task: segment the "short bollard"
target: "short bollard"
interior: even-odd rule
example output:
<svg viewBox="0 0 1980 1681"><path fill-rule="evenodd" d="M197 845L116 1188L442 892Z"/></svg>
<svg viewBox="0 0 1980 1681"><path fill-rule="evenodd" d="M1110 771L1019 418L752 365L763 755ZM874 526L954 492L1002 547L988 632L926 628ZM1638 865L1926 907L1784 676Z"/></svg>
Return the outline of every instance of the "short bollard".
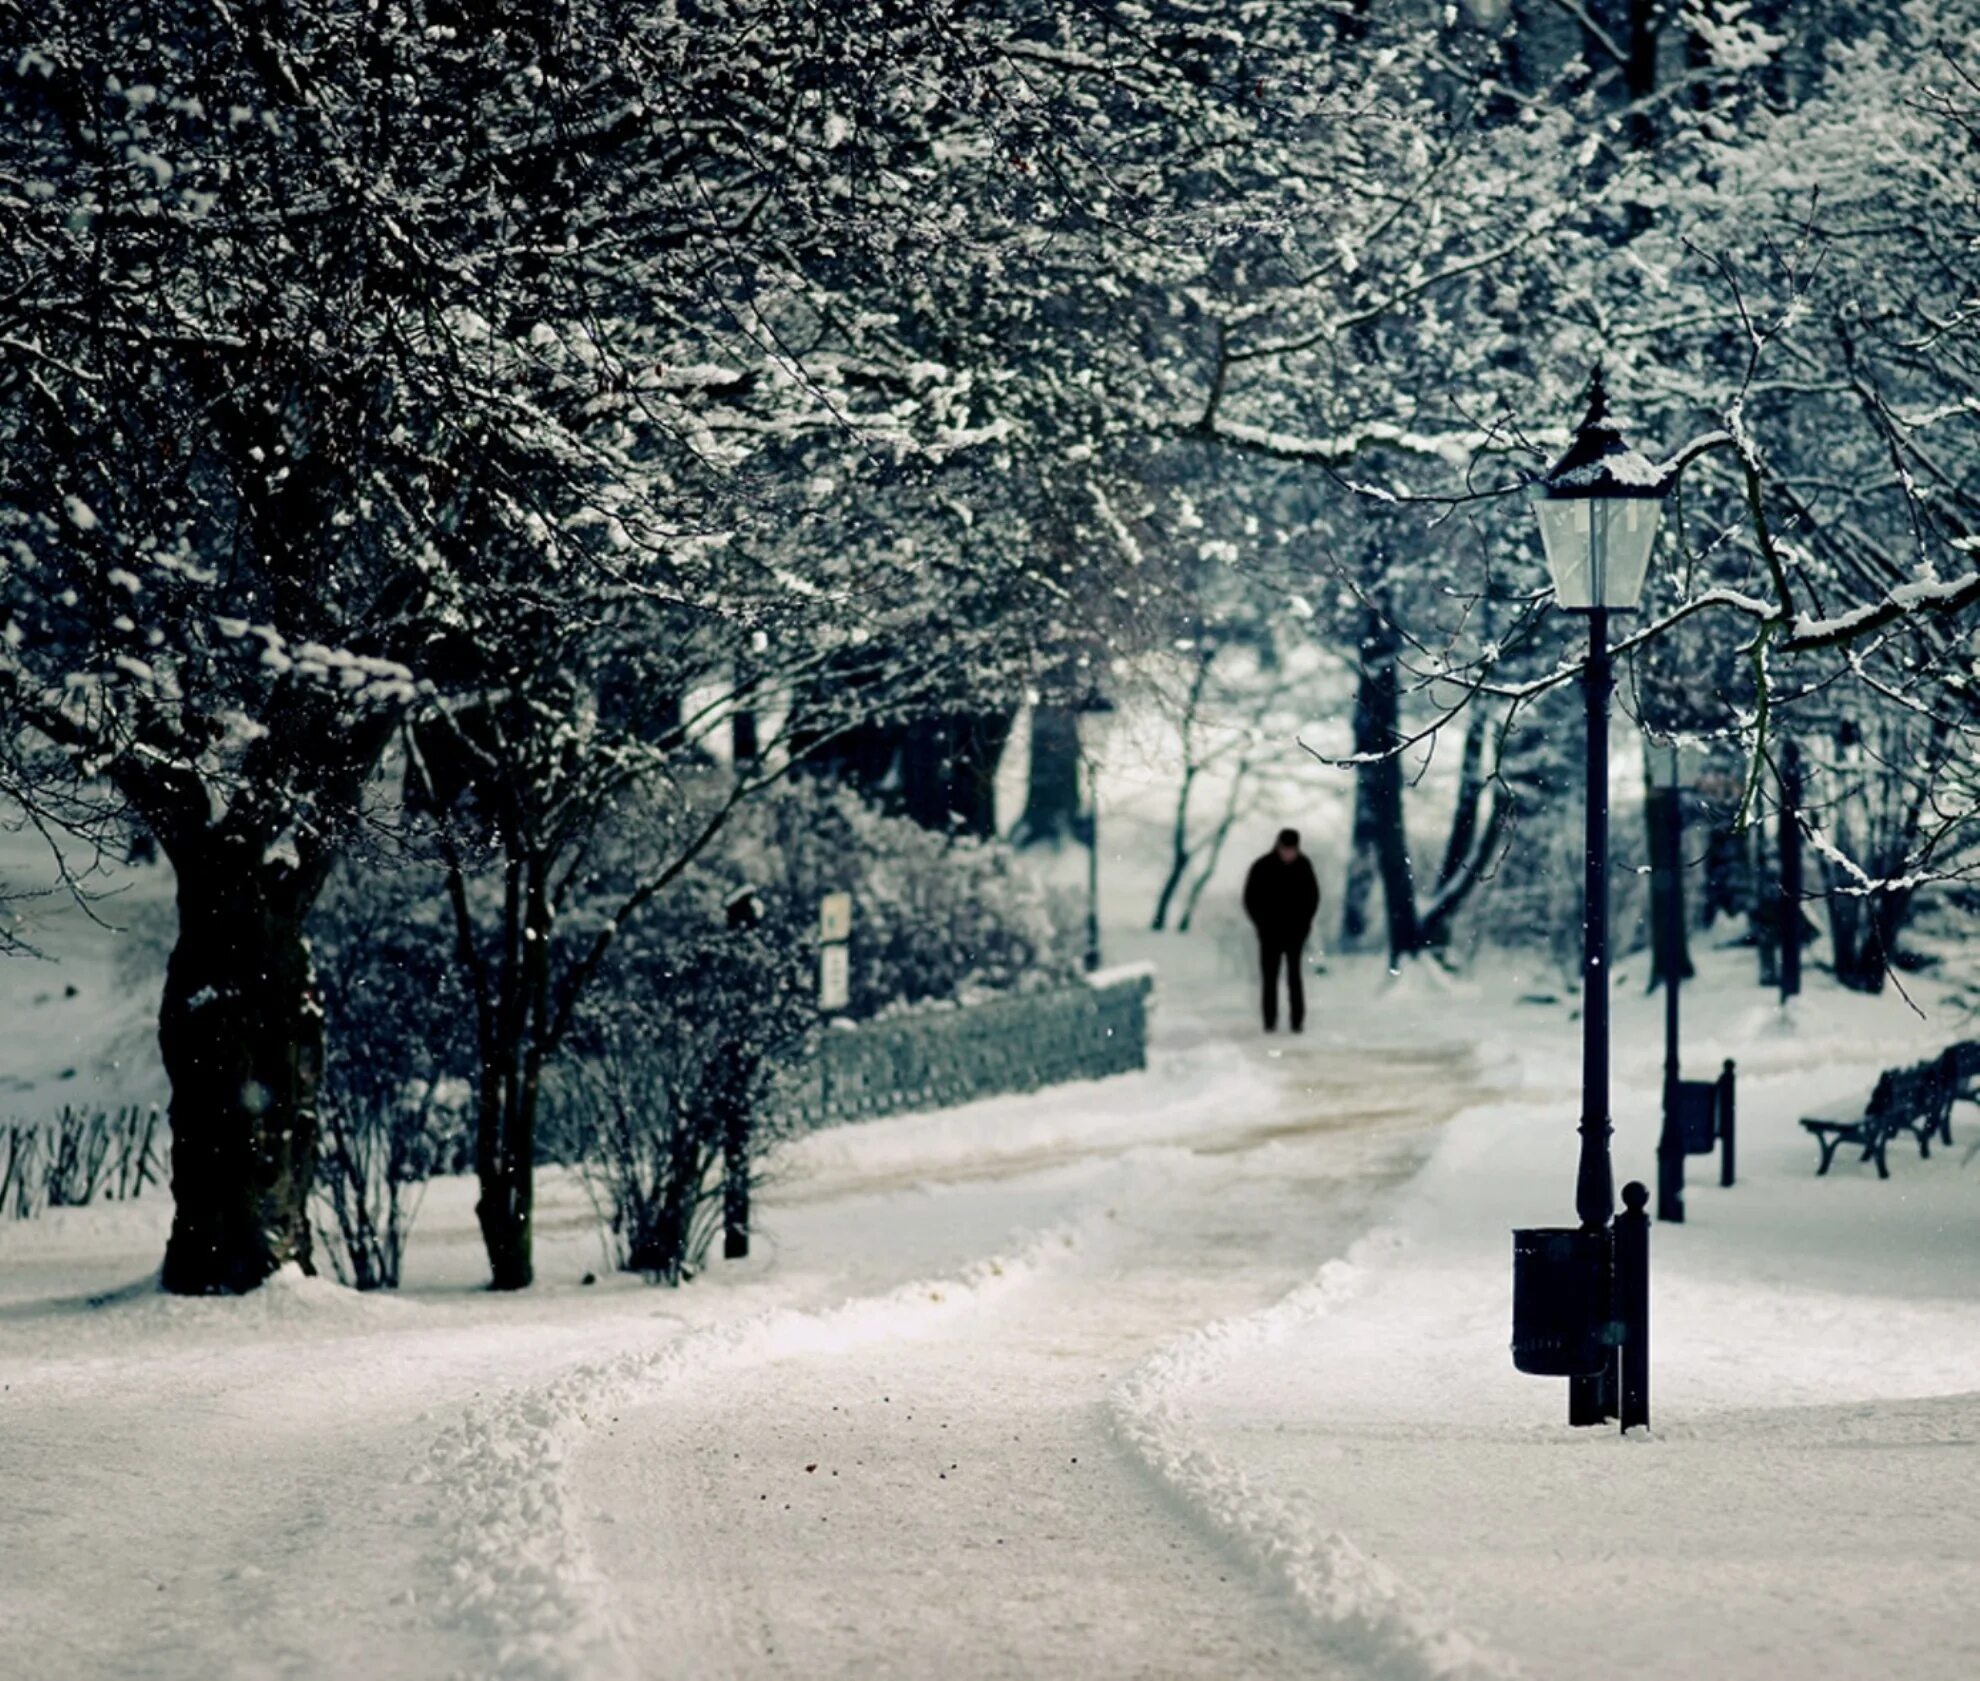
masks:
<svg viewBox="0 0 1980 1681"><path fill-rule="evenodd" d="M1657 1167L1658 1185L1656 1218L1669 1223L1683 1223L1685 1219L1684 1188L1684 1145L1678 1126L1674 1105L1667 1094L1664 1112L1664 1122L1657 1149Z"/></svg>
<svg viewBox="0 0 1980 1681"><path fill-rule="evenodd" d="M1642 1182L1632 1181L1621 1192L1625 1210L1614 1222L1614 1274L1615 1308L1622 1329L1620 1421L1621 1430L1649 1426L1649 1218L1645 1210L1650 1194Z"/></svg>
<svg viewBox="0 0 1980 1681"><path fill-rule="evenodd" d="M1726 1059L1720 1079L1719 1109L1720 1181L1721 1187L1732 1187L1735 1181L1735 1062L1731 1059Z"/></svg>
<svg viewBox="0 0 1980 1681"><path fill-rule="evenodd" d="M723 1191L724 1215L724 1259L747 1259L750 1251L750 1159L748 1113L738 1105L725 1123Z"/></svg>

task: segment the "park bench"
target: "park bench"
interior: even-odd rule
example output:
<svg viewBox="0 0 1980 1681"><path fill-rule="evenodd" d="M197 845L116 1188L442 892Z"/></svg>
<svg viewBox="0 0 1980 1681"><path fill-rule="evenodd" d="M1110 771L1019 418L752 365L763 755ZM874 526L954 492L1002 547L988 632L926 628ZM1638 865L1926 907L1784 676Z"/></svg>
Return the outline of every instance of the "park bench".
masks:
<svg viewBox="0 0 1980 1681"><path fill-rule="evenodd" d="M1957 1043L1950 1047L1944 1054L1952 1085L1952 1100L1980 1103L1980 1040ZM1945 1142L1951 1143L1949 1127L1945 1134Z"/></svg>
<svg viewBox="0 0 1980 1681"><path fill-rule="evenodd" d="M1882 1073L1863 1113L1855 1118L1804 1117L1800 1124L1814 1136L1822 1152L1817 1176L1827 1174L1837 1150L1845 1143L1861 1146L1861 1160L1875 1161L1880 1179L1889 1177L1886 1153L1889 1142L1898 1132L1909 1132L1918 1142L1921 1156L1929 1157L1931 1140L1935 1133L1950 1142L1949 1112L1954 1095L1954 1079L1950 1057L1943 1056L1933 1061Z"/></svg>

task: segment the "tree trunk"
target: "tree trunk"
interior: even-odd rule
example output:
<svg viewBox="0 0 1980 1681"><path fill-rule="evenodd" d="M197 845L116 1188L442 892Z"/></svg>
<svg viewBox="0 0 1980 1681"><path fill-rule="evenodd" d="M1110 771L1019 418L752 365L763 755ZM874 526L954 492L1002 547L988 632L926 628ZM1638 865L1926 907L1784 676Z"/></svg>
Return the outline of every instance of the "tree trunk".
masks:
<svg viewBox="0 0 1980 1681"><path fill-rule="evenodd" d="M1364 949L1370 933L1369 902L1378 871L1380 818L1378 809L1380 761L1364 761L1357 764L1351 834L1339 927L1339 948L1345 952ZM1393 634L1379 615L1370 614L1365 620L1359 647L1359 668L1353 723L1354 749L1357 755L1380 753L1392 745L1394 724ZM1388 711L1384 714L1378 673L1386 666L1389 674Z"/></svg>
<svg viewBox="0 0 1980 1681"><path fill-rule="evenodd" d="M1171 905L1184 879L1192 856L1188 833L1188 813L1198 766L1186 764L1178 794L1171 834L1171 855L1169 868L1158 896L1151 923L1152 931L1162 931L1166 928Z"/></svg>
<svg viewBox="0 0 1980 1681"><path fill-rule="evenodd" d="M1660 27L1658 16L1660 0L1628 0L1625 76L1625 89L1631 105L1628 121L1628 139L1633 150L1646 151L1654 146L1658 137L1657 124L1648 106L1657 90L1657 64Z"/></svg>
<svg viewBox="0 0 1980 1681"><path fill-rule="evenodd" d="M732 761L737 768L755 765L762 757L758 713L756 709L759 687L755 672L746 664L738 661L733 674L734 705L729 719Z"/></svg>
<svg viewBox="0 0 1980 1681"><path fill-rule="evenodd" d="M514 858L505 868L501 953L483 983L490 994L477 1005L482 1020L475 1165L480 1192L476 1212L490 1266L492 1290L521 1290L533 1283L533 1203L536 1127L549 1014L549 964L554 918L546 888L547 860ZM450 890L463 940L473 939L458 871L450 873Z"/></svg>
<svg viewBox="0 0 1980 1681"><path fill-rule="evenodd" d="M1205 846L1199 848L1203 858L1202 866L1192 881L1185 896L1177 926L1179 932L1189 933L1197 905L1214 876L1221 859L1221 855L1236 824L1241 794L1252 768L1249 760L1241 760L1234 769L1224 806Z"/></svg>
<svg viewBox="0 0 1980 1681"><path fill-rule="evenodd" d="M1652 991L1674 973L1680 982L1691 979L1695 973L1688 952L1688 940L1682 910L1682 792L1673 788L1649 789L1645 802L1650 880L1649 913L1652 965L1648 989ZM1675 895L1680 912L1674 919L1667 908Z"/></svg>
<svg viewBox="0 0 1980 1681"><path fill-rule="evenodd" d="M1895 889L1864 895L1836 891L1832 883L1828 901L1833 967L1838 983L1851 990L1875 995L1883 991L1914 901L1911 890Z"/></svg>
<svg viewBox="0 0 1980 1681"><path fill-rule="evenodd" d="M1716 824L1708 839L1703 873L1704 897L1702 908L1702 925L1710 930L1720 915L1736 916L1751 903L1749 848L1744 832Z"/></svg>
<svg viewBox="0 0 1980 1681"><path fill-rule="evenodd" d="M201 857L176 848L179 929L168 967L159 1021L159 1045L171 1085L172 1181L175 1211L162 1271L163 1288L179 1294L242 1293L292 1261L312 1271L308 1206L317 1150L317 1090L323 1052L323 1023L303 927L314 891L295 871L250 861L239 843L221 843Z"/></svg>
<svg viewBox="0 0 1980 1681"><path fill-rule="evenodd" d="M1370 614L1361 642L1361 673L1355 711L1356 753L1381 755L1358 766L1356 828L1360 830L1365 817L1371 836L1376 868L1382 884L1391 962L1419 953L1423 945L1417 914L1413 866L1406 829L1402 762L1394 750L1401 734L1397 636L1381 615Z"/></svg>
<svg viewBox="0 0 1980 1681"><path fill-rule="evenodd" d="M490 1288L499 1292L526 1289L533 1281L533 1188L534 1106L521 1103L521 1081L501 1076L484 1080L477 1130L477 1175L480 1193L475 1209L490 1267Z"/></svg>
<svg viewBox="0 0 1980 1681"><path fill-rule="evenodd" d="M1080 816L1080 748L1076 714L1068 708L1040 705L1033 709L1030 728L1030 756L1025 807L1014 836L1019 846L1062 843L1076 834Z"/></svg>
<svg viewBox="0 0 1980 1681"><path fill-rule="evenodd" d="M1784 1003L1801 991L1801 971L1803 874L1801 844L1802 772L1798 745L1790 739L1782 747L1779 770L1781 807L1779 818L1780 872L1780 948L1779 993Z"/></svg>
<svg viewBox="0 0 1980 1681"><path fill-rule="evenodd" d="M1763 987L1777 987L1779 979L1779 948L1778 883L1770 878L1771 863L1764 821L1754 821L1743 834L1748 857L1747 872L1751 890L1747 909L1749 925L1758 958L1759 984Z"/></svg>
<svg viewBox="0 0 1980 1681"><path fill-rule="evenodd" d="M1417 937L1420 950L1441 953L1449 946L1458 912L1486 872L1510 813L1509 797L1503 787L1493 795L1488 816L1485 803L1488 787L1483 755L1491 724L1481 707L1474 704L1469 717L1461 753L1459 783L1451 825L1433 899L1418 917Z"/></svg>
<svg viewBox="0 0 1980 1681"><path fill-rule="evenodd" d="M1406 829L1401 760L1392 756L1381 761L1375 778L1376 834L1378 868L1382 882L1391 964L1419 953L1424 946L1416 909L1413 866Z"/></svg>
<svg viewBox="0 0 1980 1681"><path fill-rule="evenodd" d="M1194 785L1203 768L1197 756L1197 732L1204 698L1217 646L1206 638L1198 642L1194 668L1179 722L1180 745L1183 770L1172 821L1170 866L1155 907L1151 927L1155 932L1166 928L1171 905L1184 880L1194 852L1189 831L1189 814ZM1244 773L1240 765L1224 820L1227 829L1234 808L1236 789Z"/></svg>
<svg viewBox="0 0 1980 1681"><path fill-rule="evenodd" d="M1852 990L1875 993L1883 988L1884 966L1880 953L1873 953L1874 939L1869 932L1865 896L1835 891L1833 884L1826 898L1834 973L1838 983Z"/></svg>

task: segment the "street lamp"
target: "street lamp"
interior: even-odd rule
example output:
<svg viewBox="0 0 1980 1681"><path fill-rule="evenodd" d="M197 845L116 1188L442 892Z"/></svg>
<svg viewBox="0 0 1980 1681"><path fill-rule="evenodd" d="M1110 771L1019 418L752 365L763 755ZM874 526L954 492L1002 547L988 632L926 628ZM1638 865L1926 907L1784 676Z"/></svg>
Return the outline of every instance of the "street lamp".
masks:
<svg viewBox="0 0 1980 1681"><path fill-rule="evenodd" d="M1559 607L1588 617L1588 655L1583 678L1586 722L1586 827L1584 897L1582 1114L1575 1204L1583 1239L1553 1246L1585 1273L1593 1256L1609 1271L1615 1202L1610 1150L1608 871L1609 704L1614 681L1607 626L1610 613L1634 611L1640 600L1667 482L1660 470L1628 444L1610 414L1599 366L1590 381L1587 411L1567 452L1539 481L1533 502ZM1570 1424L1599 1424L1615 1412L1614 1331L1606 1322L1601 1328L1607 1351L1599 1370L1570 1371ZM1581 1279L1581 1294L1600 1311L1609 1306L1614 1285Z"/></svg>
<svg viewBox="0 0 1980 1681"><path fill-rule="evenodd" d="M1075 707L1075 720L1086 785L1086 802L1081 826L1087 847L1087 900L1084 969L1091 974L1102 966L1099 915L1099 872L1097 772L1099 759L1117 713L1114 701L1097 691L1089 691Z"/></svg>

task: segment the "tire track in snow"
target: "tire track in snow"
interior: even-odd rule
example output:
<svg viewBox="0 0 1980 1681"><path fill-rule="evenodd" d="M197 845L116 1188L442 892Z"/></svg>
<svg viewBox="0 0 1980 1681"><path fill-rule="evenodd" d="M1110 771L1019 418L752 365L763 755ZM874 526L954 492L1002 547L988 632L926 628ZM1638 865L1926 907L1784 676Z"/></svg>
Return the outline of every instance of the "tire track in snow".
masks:
<svg viewBox="0 0 1980 1681"><path fill-rule="evenodd" d="M1345 1258L1327 1262L1313 1280L1262 1311L1213 1323L1177 1339L1139 1366L1110 1396L1113 1427L1122 1444L1195 1521L1283 1590L1320 1631L1332 1655L1380 1681L1517 1681L1524 1673L1515 1662L1439 1618L1422 1596L1307 1506L1257 1483L1233 1462L1203 1445L1191 1428L1188 1393L1221 1373L1236 1356L1271 1344L1323 1317L1362 1286L1370 1257L1399 1240L1380 1228L1351 1245Z"/></svg>
<svg viewBox="0 0 1980 1681"><path fill-rule="evenodd" d="M1369 1189L1393 1184L1419 1160L1423 1129L1371 1114L1365 1137L1212 1155L1171 1148L1138 1152L1110 1173L1102 1221L1066 1266L913 1344L891 1343L840 1358L779 1360L739 1383L716 1377L677 1388L662 1408L639 1408L589 1444L572 1478L647 1676L744 1676L756 1681L849 1681L936 1676L985 1681L1086 1673L1159 1679L1337 1675L1314 1649L1312 1622L1175 1506L1115 1430L1108 1399L1121 1378L1180 1331L1272 1303L1309 1272L1316 1227L1344 1241L1364 1225Z"/></svg>
<svg viewBox="0 0 1980 1681"><path fill-rule="evenodd" d="M477 1404L439 1437L413 1479L442 1489L445 1591L440 1617L484 1650L484 1657L456 1680L584 1681L636 1673L612 1620L609 1596L571 1504L563 1468L585 1431L616 1407L652 1400L670 1384L781 1357L840 1354L928 1331L951 1318L977 1309L1047 1268L1079 1245L1078 1223L1033 1235L1008 1254L988 1257L947 1278L918 1280L825 1310L774 1309L728 1325L683 1333L656 1349L576 1367L545 1386L520 1389Z"/></svg>

